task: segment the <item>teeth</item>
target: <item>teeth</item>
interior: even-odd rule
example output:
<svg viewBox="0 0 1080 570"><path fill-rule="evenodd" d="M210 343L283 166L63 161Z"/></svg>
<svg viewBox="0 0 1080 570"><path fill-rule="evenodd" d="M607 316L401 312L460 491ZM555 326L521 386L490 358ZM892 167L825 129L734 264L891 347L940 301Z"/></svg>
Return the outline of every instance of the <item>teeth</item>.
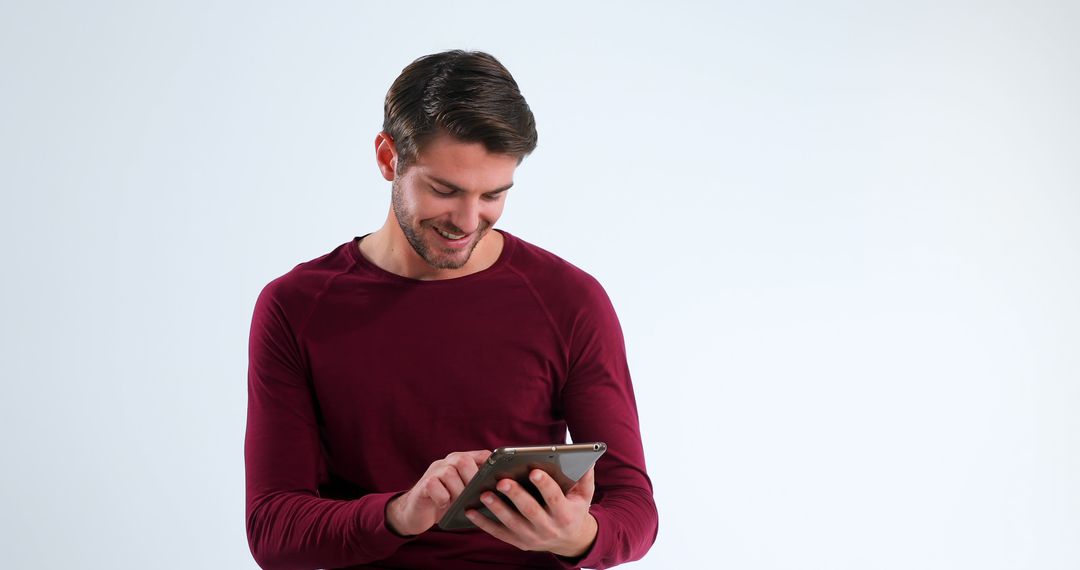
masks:
<svg viewBox="0 0 1080 570"><path fill-rule="evenodd" d="M433 228L443 236L449 239L456 240L462 238L466 234L452 234L445 232L440 229L436 227L437 228Z"/></svg>

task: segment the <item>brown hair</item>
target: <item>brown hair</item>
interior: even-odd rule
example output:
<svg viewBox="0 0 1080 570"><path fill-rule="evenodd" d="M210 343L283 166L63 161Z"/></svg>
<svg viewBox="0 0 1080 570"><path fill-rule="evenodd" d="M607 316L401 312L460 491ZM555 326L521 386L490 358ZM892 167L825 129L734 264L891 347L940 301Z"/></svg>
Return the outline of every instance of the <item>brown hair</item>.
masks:
<svg viewBox="0 0 1080 570"><path fill-rule="evenodd" d="M490 54L478 51L452 50L420 57L404 68L387 93L385 101L383 130L393 139L398 155L397 171L402 174L414 161L426 142L441 131L465 142L481 142L489 152L516 156L519 163L536 148L537 140L534 117L510 72Z"/></svg>

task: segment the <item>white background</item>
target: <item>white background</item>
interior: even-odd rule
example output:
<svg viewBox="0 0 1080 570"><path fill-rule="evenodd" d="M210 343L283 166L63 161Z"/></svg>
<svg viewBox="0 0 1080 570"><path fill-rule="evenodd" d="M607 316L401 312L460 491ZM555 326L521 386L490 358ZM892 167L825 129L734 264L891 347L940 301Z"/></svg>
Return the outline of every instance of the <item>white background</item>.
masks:
<svg viewBox="0 0 1080 570"><path fill-rule="evenodd" d="M539 147L520 167L500 226L579 265L604 283L622 320L660 518L660 538L637 568L838 569L1072 569L1080 567L1080 45L1076 2L987 2L654 3L98 2L5 2L0 20L0 212L2 341L0 565L10 568L253 568L244 531L243 441L246 409L246 341L255 297L267 281L383 223L390 194L372 158L385 92L402 68L419 55L455 48L488 50L512 71L538 119Z"/></svg>

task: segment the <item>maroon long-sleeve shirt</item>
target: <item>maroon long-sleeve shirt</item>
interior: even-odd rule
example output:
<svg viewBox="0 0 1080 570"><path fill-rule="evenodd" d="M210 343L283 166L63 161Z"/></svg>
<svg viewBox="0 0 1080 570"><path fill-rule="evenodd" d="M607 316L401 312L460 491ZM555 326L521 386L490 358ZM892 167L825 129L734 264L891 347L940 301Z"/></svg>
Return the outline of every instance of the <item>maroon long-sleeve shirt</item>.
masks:
<svg viewBox="0 0 1080 570"><path fill-rule="evenodd" d="M610 300L596 279L565 261L500 229L505 239L502 253L490 268L459 278L423 281L392 274L371 263L359 252L359 236L318 258L302 264L266 285L256 301L249 343L249 402L245 445L248 540L255 560L266 569L335 568L485 568L514 566L544 568L605 567L642 557L652 544L657 532L657 514L644 462L636 408L621 330ZM596 491L591 511L599 526L596 542L583 558L571 561L549 553L521 551L481 531L445 532L436 527L414 538L400 538L385 526L385 504L396 494L410 489L432 462L454 451L563 442L568 428L574 441L604 441L609 449L596 465Z"/></svg>

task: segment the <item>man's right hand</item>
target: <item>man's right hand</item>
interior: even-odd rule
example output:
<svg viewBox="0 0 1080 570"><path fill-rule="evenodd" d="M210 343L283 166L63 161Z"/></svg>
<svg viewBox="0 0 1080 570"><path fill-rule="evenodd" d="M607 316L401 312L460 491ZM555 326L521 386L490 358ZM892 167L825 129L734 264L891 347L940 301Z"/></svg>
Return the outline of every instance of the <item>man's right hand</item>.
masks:
<svg viewBox="0 0 1080 570"><path fill-rule="evenodd" d="M442 516L487 459L491 452L483 450L450 453L446 458L433 462L412 489L390 501L386 507L387 524L391 530L400 535L417 535L431 528Z"/></svg>

